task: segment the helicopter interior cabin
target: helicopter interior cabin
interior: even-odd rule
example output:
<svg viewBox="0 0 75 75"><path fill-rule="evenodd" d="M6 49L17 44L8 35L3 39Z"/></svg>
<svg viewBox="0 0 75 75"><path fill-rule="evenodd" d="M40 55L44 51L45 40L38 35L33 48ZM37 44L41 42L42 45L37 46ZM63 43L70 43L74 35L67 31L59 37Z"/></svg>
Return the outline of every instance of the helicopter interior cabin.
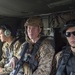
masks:
<svg viewBox="0 0 75 75"><path fill-rule="evenodd" d="M66 45L66 44L67 43L62 41L66 39L62 38L61 34L60 33L60 28L64 25L67 20L71 19L75 19L75 0L0 0L0 24L8 24L12 26L14 28L12 29L17 28L17 34L18 32L20 36L20 33L22 37L24 34L24 26L23 28L24 23L28 17L33 16L41 16L44 26L44 34L52 38L54 41L55 48L56 52L60 51L62 48L62 47ZM0 42L0 54L1 56L1 52L2 42Z"/></svg>

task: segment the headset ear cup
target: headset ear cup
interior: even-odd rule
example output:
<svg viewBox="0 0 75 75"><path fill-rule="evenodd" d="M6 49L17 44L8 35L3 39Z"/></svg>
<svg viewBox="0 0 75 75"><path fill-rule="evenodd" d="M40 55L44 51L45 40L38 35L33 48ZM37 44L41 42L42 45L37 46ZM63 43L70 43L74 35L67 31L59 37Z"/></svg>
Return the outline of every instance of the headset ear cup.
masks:
<svg viewBox="0 0 75 75"><path fill-rule="evenodd" d="M10 30L5 30L4 33L5 36L7 37L11 36L11 34Z"/></svg>

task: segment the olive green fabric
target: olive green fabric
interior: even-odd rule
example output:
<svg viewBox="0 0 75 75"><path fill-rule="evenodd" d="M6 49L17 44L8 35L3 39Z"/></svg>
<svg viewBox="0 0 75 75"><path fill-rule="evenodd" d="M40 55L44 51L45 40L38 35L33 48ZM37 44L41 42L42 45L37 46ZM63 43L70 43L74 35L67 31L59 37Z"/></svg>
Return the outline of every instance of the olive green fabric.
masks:
<svg viewBox="0 0 75 75"><path fill-rule="evenodd" d="M38 16L34 17L30 17L26 22L24 26L29 26L27 25L32 26L38 26L43 27L43 24L40 17Z"/></svg>

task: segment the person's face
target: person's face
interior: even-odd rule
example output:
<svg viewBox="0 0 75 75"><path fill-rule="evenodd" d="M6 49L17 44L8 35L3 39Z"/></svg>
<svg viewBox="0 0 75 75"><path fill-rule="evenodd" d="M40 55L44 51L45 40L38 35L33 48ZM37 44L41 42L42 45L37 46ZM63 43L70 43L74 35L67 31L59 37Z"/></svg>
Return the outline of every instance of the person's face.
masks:
<svg viewBox="0 0 75 75"><path fill-rule="evenodd" d="M71 47L75 47L75 27L70 27L69 29L66 30L66 33L68 33L69 35L68 37L66 37L70 45L71 45ZM73 31L73 34L72 34ZM71 33L70 32L71 32Z"/></svg>
<svg viewBox="0 0 75 75"><path fill-rule="evenodd" d="M0 30L0 38L1 42L5 42L6 36L5 38L4 32L1 28Z"/></svg>
<svg viewBox="0 0 75 75"><path fill-rule="evenodd" d="M41 28L37 26L27 26L27 33L29 38L32 39L36 39L39 35L41 31Z"/></svg>

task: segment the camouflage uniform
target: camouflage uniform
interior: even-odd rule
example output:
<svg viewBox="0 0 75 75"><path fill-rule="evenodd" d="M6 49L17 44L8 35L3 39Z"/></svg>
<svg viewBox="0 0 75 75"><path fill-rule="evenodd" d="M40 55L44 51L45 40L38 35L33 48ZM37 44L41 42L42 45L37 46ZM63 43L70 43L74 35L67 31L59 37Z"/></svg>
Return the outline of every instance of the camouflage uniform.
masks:
<svg viewBox="0 0 75 75"><path fill-rule="evenodd" d="M65 75L63 74L64 72L63 73L61 72L61 69L63 71L64 67L62 65L66 66L66 72L65 73L67 73L67 74L65 74L66 75L68 74L68 75L75 75L71 73L68 74L69 71L67 72L67 66L70 66L68 67L68 70L70 69L71 71L72 65L73 65L73 67L75 66L72 64L72 65L69 65L69 62L73 60L70 60L72 56L70 56L70 58L66 57L70 55L69 53L70 53L71 49L68 49L68 53L63 51L67 51L67 48L69 48L67 46L63 48L62 51L59 52L59 53L56 54L56 55L53 62L53 68L52 68L51 75L55 75L58 74L58 72L60 71L62 74ZM70 47L73 47L73 46L71 46L70 40L73 40L73 39L69 39L67 37L73 38L72 37L70 37L70 35L68 35L66 33L67 30L69 30L69 29L72 30L71 27L75 27L75 19L71 19L67 21L66 24L63 25L62 29L61 29L61 33L63 35L63 37L65 37L67 39L67 42L66 45L69 45ZM66 63L66 61L62 59L65 59L65 56L67 61L67 63ZM73 55L73 51L71 55ZM73 35L74 37L75 35ZM67 53L66 55L65 53ZM57 71L58 69L59 71ZM70 31L67 31L70 32ZM67 64L67 65L64 64ZM66 40L65 41L66 41ZM68 60L67 59L68 59ZM64 63L65 62L65 63ZM63 67L63 68L62 67ZM74 69L74 68L73 68ZM60 69L60 70L59 69Z"/></svg>
<svg viewBox="0 0 75 75"><path fill-rule="evenodd" d="M24 62L22 68L23 66L24 75L50 75L50 74L52 67L52 63L53 57L55 52L50 40L51 39L45 38L42 42L40 46L38 51L37 52L35 56L35 58L39 63L37 68L32 74L32 69L30 67L28 63ZM37 17L33 16L35 17L30 17L26 22L24 26L25 26L26 30L27 28L27 26L37 26L40 31L40 32L38 35L37 33L38 36L37 37L38 39L40 35L41 38L41 34L40 33L42 32L43 28L42 30L43 26L43 24L41 18L39 17ZM35 43L31 41L32 40L28 38L30 37L26 34L29 32L25 31L26 36L25 34L26 38L27 36L26 40L29 44L29 50L28 48L27 53L28 51L31 56L31 53L34 47ZM24 44L20 47L23 48ZM21 74L16 74L19 75L23 75ZM26 56L26 53L25 54ZM25 56L24 57L25 59Z"/></svg>
<svg viewBox="0 0 75 75"><path fill-rule="evenodd" d="M12 51L10 46L11 44L10 45L6 42L4 43L2 49L3 53L2 56L2 60L0 62L0 67L4 67L3 69L3 73L0 75L8 75L8 73L12 70L10 66L9 67L5 67L6 64L8 64L8 63L12 57L16 56L17 57L18 57L18 53L22 50L19 49L21 44L19 41L19 40L15 42L13 46L13 51Z"/></svg>
<svg viewBox="0 0 75 75"><path fill-rule="evenodd" d="M53 47L50 42L50 40L46 38L47 39L43 40L44 41L40 44L42 45L40 46L35 58L38 59L39 62L38 67L33 73L34 74L32 74L31 69L30 69L28 64L26 63L23 64L23 69L25 74L27 75L50 75L50 74L52 67L52 63L53 57L55 52ZM30 42L30 46L28 50L30 50L28 51L32 50L32 45ZM22 44L22 46L21 49L23 46Z"/></svg>
<svg viewBox="0 0 75 75"><path fill-rule="evenodd" d="M32 74L35 75L50 75L51 70L52 66L52 62L54 54L54 49L51 44L49 40L47 39L46 39L42 42L42 46L41 44L39 51L38 50L39 54L39 57L40 55L39 60L39 64L37 70Z"/></svg>
<svg viewBox="0 0 75 75"><path fill-rule="evenodd" d="M59 64L58 64L60 59L62 56L62 51L61 51L59 52L55 55L55 56L53 60L51 73L50 75L56 75L56 72Z"/></svg>

